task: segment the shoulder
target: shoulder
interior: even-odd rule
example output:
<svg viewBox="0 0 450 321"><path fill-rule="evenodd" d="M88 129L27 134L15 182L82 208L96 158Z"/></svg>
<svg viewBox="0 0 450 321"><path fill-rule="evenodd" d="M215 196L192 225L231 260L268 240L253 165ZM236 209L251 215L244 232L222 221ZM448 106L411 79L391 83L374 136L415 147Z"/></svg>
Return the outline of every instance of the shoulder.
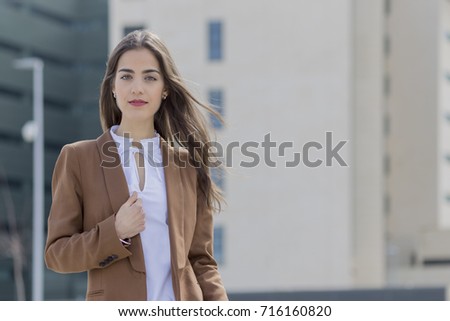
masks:
<svg viewBox="0 0 450 321"><path fill-rule="evenodd" d="M66 144L62 147L57 160L57 165L59 164L64 168L70 167L75 168L79 168L83 164L90 164L95 163L96 160L100 158L98 147L98 137L96 140L92 139L88 140L81 140Z"/></svg>
<svg viewBox="0 0 450 321"><path fill-rule="evenodd" d="M180 167L189 167L190 165L190 154L188 149L184 147L180 146L174 146L170 144L165 140L161 137L161 153L165 156L164 158L171 162Z"/></svg>
<svg viewBox="0 0 450 321"><path fill-rule="evenodd" d="M78 151L82 151L91 149L95 147L96 147L96 141L94 140L84 140L80 141L77 141L66 145L62 148L66 148Z"/></svg>
<svg viewBox="0 0 450 321"><path fill-rule="evenodd" d="M61 156L65 155L69 155L78 156L78 157L90 154L94 152L97 152L97 149L95 140L81 140L83 141L79 141L67 144L62 147L60 154Z"/></svg>
<svg viewBox="0 0 450 321"><path fill-rule="evenodd" d="M79 141L67 144L63 146L60 152L55 165L55 172L65 171L71 169L77 171L80 166L80 160L90 158L89 156L92 155L93 147L95 148L95 141L91 140L86 140L84 141Z"/></svg>
<svg viewBox="0 0 450 321"><path fill-rule="evenodd" d="M112 139L108 132L106 132L102 134L102 135L95 139L83 140L78 141L74 142L64 145L60 153L64 153L88 154L94 152L98 153L98 145L108 141L112 141Z"/></svg>
<svg viewBox="0 0 450 321"><path fill-rule="evenodd" d="M184 181L188 182L195 185L197 176L196 168L192 161L192 158L187 148L179 146L171 146L163 141L162 148L162 152L168 154L163 156L163 161L167 160L164 165L167 166L173 166L178 169L180 174Z"/></svg>
<svg viewBox="0 0 450 321"><path fill-rule="evenodd" d="M189 150L183 147L172 147L173 152L177 165L184 167L189 167L190 165L190 155ZM183 165L187 164L186 165L186 166Z"/></svg>

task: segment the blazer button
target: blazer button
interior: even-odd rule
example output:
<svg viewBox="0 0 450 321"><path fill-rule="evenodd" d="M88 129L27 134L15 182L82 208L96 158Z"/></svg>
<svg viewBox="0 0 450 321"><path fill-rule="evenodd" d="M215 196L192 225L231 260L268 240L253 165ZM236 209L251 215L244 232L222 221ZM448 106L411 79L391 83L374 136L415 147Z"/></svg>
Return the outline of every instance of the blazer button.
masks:
<svg viewBox="0 0 450 321"><path fill-rule="evenodd" d="M110 256L108 256L106 260L109 262L111 262L116 259L118 258L118 256L114 254Z"/></svg>

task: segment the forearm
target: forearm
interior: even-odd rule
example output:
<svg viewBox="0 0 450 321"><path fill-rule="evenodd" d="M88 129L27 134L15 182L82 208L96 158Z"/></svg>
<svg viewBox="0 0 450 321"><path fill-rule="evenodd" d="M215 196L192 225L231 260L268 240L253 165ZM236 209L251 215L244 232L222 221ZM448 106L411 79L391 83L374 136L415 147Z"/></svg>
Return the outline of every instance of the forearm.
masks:
<svg viewBox="0 0 450 321"><path fill-rule="evenodd" d="M228 300L227 296L218 268L217 263L213 255L213 243L214 237L213 233L214 229L212 212L204 207L204 203L199 200L197 210L197 220L192 242L189 253L189 260L192 266L198 282L203 292L203 296L204 300Z"/></svg>
<svg viewBox="0 0 450 321"><path fill-rule="evenodd" d="M214 260L211 261L210 264L204 264L207 262L202 262L202 260L191 262L193 269L203 293L203 299L207 301L219 301L228 300L227 294L224 286L217 266Z"/></svg>
<svg viewBox="0 0 450 321"><path fill-rule="evenodd" d="M81 272L96 268L103 268L131 254L121 243L115 232L114 225L114 216L112 215L89 231L79 233L67 231L68 225L60 226L55 222L50 221L48 239L45 251L45 260L48 268L54 271L62 273Z"/></svg>

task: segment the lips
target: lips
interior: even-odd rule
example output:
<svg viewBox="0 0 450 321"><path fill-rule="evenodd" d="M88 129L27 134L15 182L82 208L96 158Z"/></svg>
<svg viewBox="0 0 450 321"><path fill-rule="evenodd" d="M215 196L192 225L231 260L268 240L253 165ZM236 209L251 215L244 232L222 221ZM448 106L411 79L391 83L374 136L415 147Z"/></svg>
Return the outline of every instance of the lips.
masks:
<svg viewBox="0 0 450 321"><path fill-rule="evenodd" d="M148 103L147 102L143 100L138 99L140 100L133 100L129 101L129 104L136 107L139 107L144 105Z"/></svg>

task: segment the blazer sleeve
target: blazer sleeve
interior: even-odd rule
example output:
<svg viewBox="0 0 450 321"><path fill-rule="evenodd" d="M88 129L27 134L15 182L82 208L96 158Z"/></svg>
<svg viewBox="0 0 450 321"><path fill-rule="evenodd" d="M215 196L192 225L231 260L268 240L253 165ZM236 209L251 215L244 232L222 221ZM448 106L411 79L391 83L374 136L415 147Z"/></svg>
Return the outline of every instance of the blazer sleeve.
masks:
<svg viewBox="0 0 450 321"><path fill-rule="evenodd" d="M48 220L48 231L45 249L45 262L48 268L54 271L62 273L81 272L96 268L103 268L132 254L120 242L115 229L115 218L113 214L90 230L84 231L83 224L83 202L82 174L80 168L78 151L72 143L63 147L55 165L52 181L52 203Z"/></svg>
<svg viewBox="0 0 450 321"><path fill-rule="evenodd" d="M213 301L228 300L227 294L222 281L221 277L219 273L217 264L213 256L213 231L214 227L213 222L213 213L206 208L206 203L199 190L197 187L197 219L193 239L189 253L189 260L192 266L198 282L203 292L203 299L209 301Z"/></svg>

